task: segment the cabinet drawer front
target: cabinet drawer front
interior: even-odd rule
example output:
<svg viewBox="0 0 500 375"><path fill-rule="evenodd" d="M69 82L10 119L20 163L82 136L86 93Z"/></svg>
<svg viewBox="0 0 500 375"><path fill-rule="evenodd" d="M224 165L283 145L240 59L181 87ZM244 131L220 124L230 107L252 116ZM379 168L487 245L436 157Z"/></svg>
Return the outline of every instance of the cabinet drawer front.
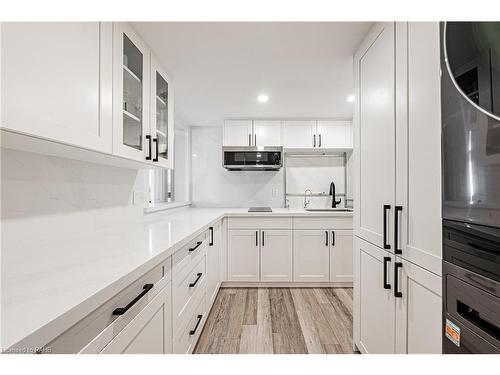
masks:
<svg viewBox="0 0 500 375"><path fill-rule="evenodd" d="M188 354L193 351L206 319L207 313L205 303L205 296L202 297L194 309L190 319L187 322L187 324L183 325L176 335L174 337L174 354Z"/></svg>
<svg viewBox="0 0 500 375"><path fill-rule="evenodd" d="M186 245L179 250L174 253L172 257L172 267L177 270L188 265L190 262L195 262L205 253L208 246L209 239L208 232L204 232L196 237Z"/></svg>
<svg viewBox="0 0 500 375"><path fill-rule="evenodd" d="M202 257L197 264L188 271L177 274L174 269L173 288L173 311L174 321L177 323L181 323L189 312L189 307L193 300L199 299L199 295L205 293L206 281L206 257ZM174 325L178 328L178 324Z"/></svg>
<svg viewBox="0 0 500 375"><path fill-rule="evenodd" d="M230 217L228 220L228 229L256 229L254 228L263 229L292 229L292 217L274 217L264 216L262 217L253 217L249 218L237 217Z"/></svg>
<svg viewBox="0 0 500 375"><path fill-rule="evenodd" d="M171 349L169 336L171 333L170 327L171 311L171 283L169 282L152 300L100 353L104 354L164 354L169 353Z"/></svg>
<svg viewBox="0 0 500 375"><path fill-rule="evenodd" d="M145 274L128 286L72 327L45 346L50 347L51 353L77 353L81 351L87 353L98 353L149 303L170 280L170 272L165 273L164 269L170 269L170 256L168 259ZM133 305L127 312L120 316L113 315L113 311L117 308L126 306L144 291L143 287L147 284L154 284L154 287Z"/></svg>
<svg viewBox="0 0 500 375"><path fill-rule="evenodd" d="M300 217L294 218L294 229L323 229L327 230L336 229L353 229L353 221L352 217L319 217L312 217L302 218Z"/></svg>

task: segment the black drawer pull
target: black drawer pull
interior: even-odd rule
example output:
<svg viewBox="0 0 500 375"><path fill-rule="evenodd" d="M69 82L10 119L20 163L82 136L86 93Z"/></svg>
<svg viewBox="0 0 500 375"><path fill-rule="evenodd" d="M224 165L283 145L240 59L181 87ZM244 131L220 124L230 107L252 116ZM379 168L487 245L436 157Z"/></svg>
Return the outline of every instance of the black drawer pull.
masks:
<svg viewBox="0 0 500 375"><path fill-rule="evenodd" d="M198 315L197 318L197 322L194 329L189 332L189 335L194 335L196 332L201 321L203 317L203 315Z"/></svg>
<svg viewBox="0 0 500 375"><path fill-rule="evenodd" d="M256 231L255 234L255 245L258 246L258 231Z"/></svg>
<svg viewBox="0 0 500 375"><path fill-rule="evenodd" d="M202 275L202 273L197 273L197 277L195 281L194 282L189 284L189 286L190 288L195 286L198 282L200 279Z"/></svg>
<svg viewBox="0 0 500 375"><path fill-rule="evenodd" d="M395 222L394 245L395 251L394 249L395 254L402 254L402 249L399 249L399 237L398 239L399 233L399 213L402 212L403 208L402 206L395 206Z"/></svg>
<svg viewBox="0 0 500 375"><path fill-rule="evenodd" d="M265 244L265 233L266 232L262 231L262 245L264 248Z"/></svg>
<svg viewBox="0 0 500 375"><path fill-rule="evenodd" d="M325 246L328 246L328 239L329 235L328 231L325 231Z"/></svg>
<svg viewBox="0 0 500 375"><path fill-rule="evenodd" d="M383 288L386 289L391 289L391 285L387 282L388 271L387 264L391 261L391 257L384 257L383 260Z"/></svg>
<svg viewBox="0 0 500 375"><path fill-rule="evenodd" d="M146 135L145 137L149 144L149 153L146 157L146 160L152 160L152 148L151 135Z"/></svg>
<svg viewBox="0 0 500 375"><path fill-rule="evenodd" d="M192 252L196 250L202 243L202 241L198 241L196 245L194 247L190 248L189 247L189 252Z"/></svg>
<svg viewBox="0 0 500 375"><path fill-rule="evenodd" d="M213 227L209 227L210 235L210 239L209 246L213 246L214 244L214 229Z"/></svg>
<svg viewBox="0 0 500 375"><path fill-rule="evenodd" d="M156 148L155 159L154 157L153 162L158 162L159 158L159 151L158 138L154 138L152 142L156 144Z"/></svg>
<svg viewBox="0 0 500 375"><path fill-rule="evenodd" d="M154 284L145 284L143 287L143 291L127 305L124 307L116 308L112 313L112 315L122 315L125 313L136 303L153 288Z"/></svg>
<svg viewBox="0 0 500 375"><path fill-rule="evenodd" d="M401 262L395 262L394 271L394 280L395 286L394 293L394 297L401 298L402 298L403 294L399 290L399 276L398 269L403 267Z"/></svg>
<svg viewBox="0 0 500 375"><path fill-rule="evenodd" d="M335 246L335 233L336 232L332 231L332 240L331 245L334 246Z"/></svg>
<svg viewBox="0 0 500 375"><path fill-rule="evenodd" d="M383 248L385 249L389 249L391 248L390 244L387 243L387 211L390 210L391 206L392 205L384 205L383 208Z"/></svg>

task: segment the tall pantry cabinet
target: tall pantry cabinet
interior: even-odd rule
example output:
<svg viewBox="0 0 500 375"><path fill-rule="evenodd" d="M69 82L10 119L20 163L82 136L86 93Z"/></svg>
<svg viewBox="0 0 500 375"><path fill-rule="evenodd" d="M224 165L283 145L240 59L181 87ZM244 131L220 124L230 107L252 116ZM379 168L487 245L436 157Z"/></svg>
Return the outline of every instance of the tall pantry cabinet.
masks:
<svg viewBox="0 0 500 375"><path fill-rule="evenodd" d="M355 79L356 101L354 119L354 133L355 137L354 158L355 187L354 198L357 205L354 215L354 341L357 348L364 353L439 353L441 349L441 248L440 137L440 84L439 23L377 23L355 54Z"/></svg>

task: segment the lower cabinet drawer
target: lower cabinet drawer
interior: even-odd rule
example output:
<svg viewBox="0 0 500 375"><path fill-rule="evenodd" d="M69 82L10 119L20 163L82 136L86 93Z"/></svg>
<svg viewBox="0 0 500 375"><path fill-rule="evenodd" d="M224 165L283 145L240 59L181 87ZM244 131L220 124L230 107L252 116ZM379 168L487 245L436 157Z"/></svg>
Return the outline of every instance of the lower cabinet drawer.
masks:
<svg viewBox="0 0 500 375"><path fill-rule="evenodd" d="M100 353L105 354L167 354L172 352L171 302L171 283L168 283L151 301Z"/></svg>
<svg viewBox="0 0 500 375"><path fill-rule="evenodd" d="M353 217L323 217L319 216L317 217L298 217L294 218L294 223L293 225L294 229L321 229L325 230L338 229L344 229L346 230L353 229Z"/></svg>
<svg viewBox="0 0 500 375"><path fill-rule="evenodd" d="M207 313L205 299L205 295L203 295L194 309L191 317L180 329L174 337L174 354L187 354L192 353L202 330L207 317Z"/></svg>
<svg viewBox="0 0 500 375"><path fill-rule="evenodd" d="M275 217L263 216L261 217L232 217L228 218L228 229L253 229L257 228L262 229L292 229L292 217Z"/></svg>
<svg viewBox="0 0 500 375"><path fill-rule="evenodd" d="M56 354L85 353L98 353L146 307L164 286L171 283L171 258L169 258L126 287L113 297L66 331L45 346L48 350L43 351ZM123 308L135 300L138 296L142 296L122 315L113 315L114 311L119 308ZM153 284L153 288L149 289L149 284Z"/></svg>
<svg viewBox="0 0 500 375"><path fill-rule="evenodd" d="M173 306L174 326L177 327L182 322L188 319L191 304L195 303L194 301L200 298L199 296L205 293L206 285L206 257L204 256L195 264L191 268L186 268L180 272L174 269L173 282Z"/></svg>

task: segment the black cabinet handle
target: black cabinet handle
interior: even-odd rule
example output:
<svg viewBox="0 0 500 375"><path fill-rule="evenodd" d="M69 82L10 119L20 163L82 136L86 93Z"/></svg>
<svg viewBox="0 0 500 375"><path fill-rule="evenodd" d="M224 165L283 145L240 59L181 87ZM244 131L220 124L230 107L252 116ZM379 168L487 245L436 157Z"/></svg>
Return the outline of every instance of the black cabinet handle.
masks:
<svg viewBox="0 0 500 375"><path fill-rule="evenodd" d="M258 231L256 231L255 234L255 245L258 246Z"/></svg>
<svg viewBox="0 0 500 375"><path fill-rule="evenodd" d="M390 244L387 243L387 211L390 210L391 206L392 205L384 205L383 208L383 248L385 249L389 249L391 248Z"/></svg>
<svg viewBox="0 0 500 375"><path fill-rule="evenodd" d="M325 246L328 246L328 239L329 235L328 231L325 231Z"/></svg>
<svg viewBox="0 0 500 375"><path fill-rule="evenodd" d="M395 286L394 293L394 297L400 298L403 296L402 292L399 291L399 276L398 269L403 267L401 262L395 262L394 271L394 280Z"/></svg>
<svg viewBox="0 0 500 375"><path fill-rule="evenodd" d="M257 136L255 133L254 138L254 146L257 146Z"/></svg>
<svg viewBox="0 0 500 375"><path fill-rule="evenodd" d="M148 141L149 147L149 153L146 157L146 160L151 160L152 158L152 146L151 135L146 135L146 140Z"/></svg>
<svg viewBox="0 0 500 375"><path fill-rule="evenodd" d="M203 317L203 315L198 315L197 318L197 322L194 329L189 332L189 335L194 335L196 332L201 321Z"/></svg>
<svg viewBox="0 0 500 375"><path fill-rule="evenodd" d="M195 281L189 284L190 289L191 288L195 286L197 284L200 279L202 275L202 273L197 273L197 277Z"/></svg>
<svg viewBox="0 0 500 375"><path fill-rule="evenodd" d="M388 270L387 264L391 261L391 257L384 257L383 260L383 288L386 289L391 289L391 285L387 282Z"/></svg>
<svg viewBox="0 0 500 375"><path fill-rule="evenodd" d="M158 138L154 138L152 142L156 144L156 148L155 159L154 157L153 162L158 162L159 158L159 151Z"/></svg>
<svg viewBox="0 0 500 375"><path fill-rule="evenodd" d="M399 249L399 237L398 239L399 233L399 213L402 212L403 208L402 206L395 206L395 228L394 243L395 251L394 249L395 254L402 254L402 249Z"/></svg>
<svg viewBox="0 0 500 375"><path fill-rule="evenodd" d="M321 142L322 144L321 139L321 134L318 136L319 140L319 146L317 147L321 147Z"/></svg>
<svg viewBox="0 0 500 375"><path fill-rule="evenodd" d="M316 136L314 133L313 138L313 147L316 147Z"/></svg>
<svg viewBox="0 0 500 375"><path fill-rule="evenodd" d="M210 235L210 239L209 246L213 246L214 244L214 231L213 227L209 227Z"/></svg>
<svg viewBox="0 0 500 375"><path fill-rule="evenodd" d="M248 134L248 146L251 146L251 134Z"/></svg>
<svg viewBox="0 0 500 375"><path fill-rule="evenodd" d="M202 241L198 241L196 245L194 247L190 248L189 247L189 252L192 252L196 250L202 243Z"/></svg>
<svg viewBox="0 0 500 375"><path fill-rule="evenodd" d="M154 284L145 284L143 287L143 291L128 304L124 307L116 308L112 313L112 315L122 315L125 313L136 303L144 296L153 288Z"/></svg>
<svg viewBox="0 0 500 375"><path fill-rule="evenodd" d="M266 232L262 231L262 245L264 248L265 244L265 233Z"/></svg>
<svg viewBox="0 0 500 375"><path fill-rule="evenodd" d="M336 232L332 231L332 240L331 245L334 246L335 246L335 233Z"/></svg>

